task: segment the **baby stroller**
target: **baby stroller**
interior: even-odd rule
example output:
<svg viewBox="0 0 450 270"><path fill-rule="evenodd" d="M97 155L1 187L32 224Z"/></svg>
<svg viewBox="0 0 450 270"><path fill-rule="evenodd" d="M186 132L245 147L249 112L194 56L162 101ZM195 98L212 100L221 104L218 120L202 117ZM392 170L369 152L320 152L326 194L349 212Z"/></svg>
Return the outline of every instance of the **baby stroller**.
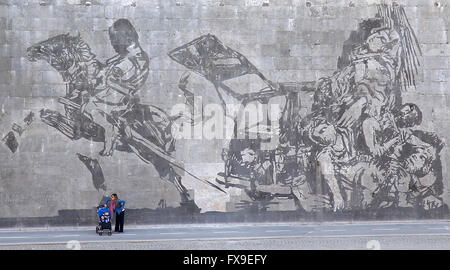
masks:
<svg viewBox="0 0 450 270"><path fill-rule="evenodd" d="M97 207L97 214L99 218L99 223L96 227L96 233L100 235L101 236L105 231L110 236L112 235L111 218L111 214L110 210L106 207L102 205L101 205Z"/></svg>

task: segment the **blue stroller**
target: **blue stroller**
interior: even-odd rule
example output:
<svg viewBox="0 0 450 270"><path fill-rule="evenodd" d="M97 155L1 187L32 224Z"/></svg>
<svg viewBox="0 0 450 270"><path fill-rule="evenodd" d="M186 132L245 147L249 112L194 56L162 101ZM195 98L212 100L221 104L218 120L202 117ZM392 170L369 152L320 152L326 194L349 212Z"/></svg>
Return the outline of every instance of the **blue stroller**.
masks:
<svg viewBox="0 0 450 270"><path fill-rule="evenodd" d="M101 236L105 231L110 236L112 235L111 218L111 213L109 209L103 205L99 205L97 208L97 214L99 218L99 223L96 227L96 233L100 235Z"/></svg>

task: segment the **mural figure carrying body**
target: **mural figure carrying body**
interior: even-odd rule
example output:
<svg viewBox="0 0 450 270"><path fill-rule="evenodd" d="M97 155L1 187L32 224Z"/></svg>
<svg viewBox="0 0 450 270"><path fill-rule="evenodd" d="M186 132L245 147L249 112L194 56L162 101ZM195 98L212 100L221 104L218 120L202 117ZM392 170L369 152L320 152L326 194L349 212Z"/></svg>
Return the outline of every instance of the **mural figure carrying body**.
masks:
<svg viewBox="0 0 450 270"><path fill-rule="evenodd" d="M420 49L402 8L379 5L377 16L365 24L363 34L367 36L362 42L354 44L349 55L349 62L332 76L320 79L314 98L313 111L309 119L304 119L307 126L309 137L319 147L316 156L321 174L330 190L334 210L361 208L376 208L390 206L415 206L422 207L425 202L420 199L407 201L405 197L412 197L411 186L413 182L405 180L404 172L415 175L418 170L410 167L422 166L429 168L437 159L437 149L441 143L431 145L412 135L409 129L421 123L421 110L414 104L402 104L401 92L409 86L414 86L418 63L417 54ZM358 171L359 166L372 167L376 173L360 175L348 171ZM433 203L442 207L442 202L435 201L439 194L434 194ZM424 161L414 160L416 155L424 156ZM411 148L416 150L405 155L405 148ZM432 171L427 169L420 177L425 176ZM438 185L441 179L434 179L433 184ZM357 194L361 189L363 194ZM423 197L416 194L415 197Z"/></svg>
<svg viewBox="0 0 450 270"><path fill-rule="evenodd" d="M419 63L420 47L402 6L378 5L375 17L363 21L344 44L342 55L338 59L337 70L330 76L320 78L317 82L287 83L274 83L264 77L245 57L224 45L214 36L208 34L168 52L172 59L206 78L218 88L244 104L257 100L263 103L276 96L286 97L280 122L279 144L275 150L262 150L261 145L263 139L233 139L224 153L225 171L218 174L217 182L228 188L241 188L250 199L262 209L278 197L290 198L296 201L298 209L310 212L325 208L334 211L404 207L426 210L442 208L442 176L439 152L443 146L442 141L432 132L412 130L422 122L422 112L416 104L402 102L402 93L415 86ZM268 86L258 92L245 95L238 95L226 86L226 81L249 73L258 74ZM304 91L314 93L314 100L308 114L302 116L299 112L303 107L301 101ZM278 187L285 187L285 192L277 192ZM180 89L186 93L185 82Z"/></svg>

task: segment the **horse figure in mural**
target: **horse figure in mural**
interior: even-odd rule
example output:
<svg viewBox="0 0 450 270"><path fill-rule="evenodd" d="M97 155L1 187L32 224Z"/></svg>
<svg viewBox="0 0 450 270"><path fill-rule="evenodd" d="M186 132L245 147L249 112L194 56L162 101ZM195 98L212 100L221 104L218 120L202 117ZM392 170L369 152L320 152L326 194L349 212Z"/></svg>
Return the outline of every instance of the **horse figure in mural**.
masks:
<svg viewBox="0 0 450 270"><path fill-rule="evenodd" d="M95 97L95 90L105 84L105 69L106 65L97 60L87 43L84 42L80 35L61 34L30 46L27 50L27 59L33 61L44 60L60 73L66 85L66 95L57 99L64 107L64 114L48 109L41 109L40 114L41 120L48 125L53 127L72 140L78 140L82 138L97 142L105 142L105 128L94 121L91 114L83 108ZM182 165L171 156L175 149L175 142L171 134L172 121L176 118L170 116L163 110L155 106L140 103L138 99L131 96L126 101L125 108L109 113L100 111L107 121L112 124L117 133L114 150L136 154L142 161L153 164L160 177L173 183L181 195L183 206L193 206L194 211L199 211L182 182L181 173L190 173L185 170ZM191 174L194 178L210 185L216 186Z"/></svg>
<svg viewBox="0 0 450 270"><path fill-rule="evenodd" d="M301 108L301 93L310 93L314 91L315 82L288 82L276 83L271 81L250 62L245 56L222 43L215 35L206 34L172 50L168 54L171 59L187 68L212 83L225 112L228 112L226 99L239 107L236 113L225 116L234 122L234 137L226 142L227 146L222 149L222 159L224 163L224 170L217 175L216 182L226 188L238 188L244 191L251 201L244 201L238 208L254 207L261 210L266 209L271 205L278 204L273 200L293 200L299 208L305 207L306 201L305 196L301 194L298 187L305 177L300 180L294 171L304 171L304 166L298 163L296 158L282 161L277 160L280 152L285 152L279 146L286 138L295 136L293 124L298 112ZM246 105L269 108L261 113L267 116L264 120L259 117L258 122L245 127L238 123L246 112ZM185 96L187 107L191 107L191 113L194 119L194 89L190 89L191 73L187 72L180 78L178 86ZM229 82L245 78L262 87L259 91L248 93L247 89L240 89L230 86ZM248 135L250 130L258 130L255 139ZM307 198L316 201L320 196L314 194ZM277 112L271 112L272 106L278 107ZM243 138L237 138L237 134L244 134ZM278 127L272 124L278 122Z"/></svg>

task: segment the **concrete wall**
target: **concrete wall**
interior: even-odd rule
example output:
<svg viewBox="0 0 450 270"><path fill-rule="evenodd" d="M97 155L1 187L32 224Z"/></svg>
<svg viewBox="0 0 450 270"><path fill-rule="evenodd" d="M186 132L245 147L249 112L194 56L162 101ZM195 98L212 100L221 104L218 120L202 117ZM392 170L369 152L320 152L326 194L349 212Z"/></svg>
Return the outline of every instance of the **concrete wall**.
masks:
<svg viewBox="0 0 450 270"><path fill-rule="evenodd" d="M96 219L94 207L112 193L127 201L127 223L153 223L312 220L396 219L447 218L450 199L448 163L450 84L449 9L447 1L251 0L106 0L0 0L0 132L3 139L0 145L0 226L10 226L94 224ZM257 124L270 130L245 129L240 112L230 113L232 103L249 112L248 125ZM108 106L95 100L114 102L121 105ZM121 118L105 117L99 110ZM140 98L132 103L127 95ZM117 134L110 148L111 134Z"/></svg>

